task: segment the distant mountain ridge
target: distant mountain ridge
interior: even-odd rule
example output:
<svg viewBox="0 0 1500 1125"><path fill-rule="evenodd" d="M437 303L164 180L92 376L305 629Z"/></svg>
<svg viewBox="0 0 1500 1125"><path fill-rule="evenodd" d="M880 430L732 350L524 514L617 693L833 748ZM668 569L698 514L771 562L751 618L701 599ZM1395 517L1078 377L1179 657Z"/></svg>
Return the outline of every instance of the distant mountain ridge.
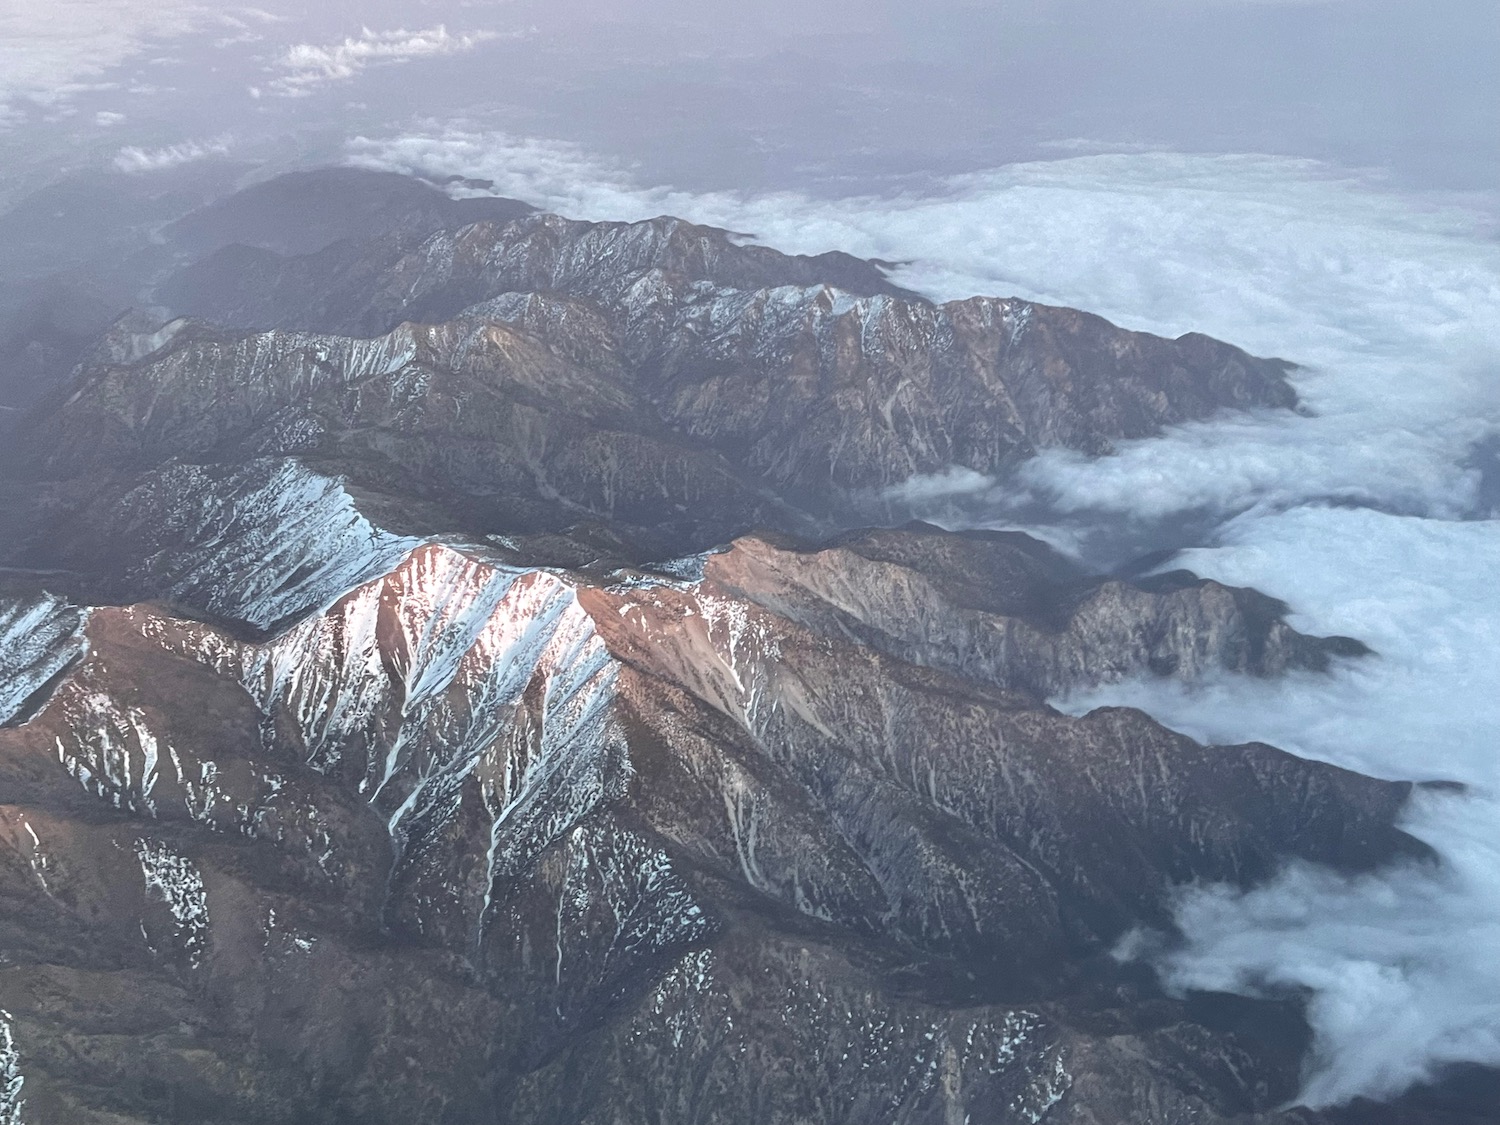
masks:
<svg viewBox="0 0 1500 1125"><path fill-rule="evenodd" d="M1119 329L1092 315L1010 299L977 298L938 306L892 285L879 267L841 254L793 257L676 219L596 224L531 213L509 222L483 221L426 235L406 231L340 241L312 254L290 257L240 246L218 251L162 286L159 295L195 318L155 333L128 325L86 361L66 401L53 401L22 426L14 460L45 477L75 479L119 465L292 456L368 489L442 505L464 529L545 531L597 519L638 540L646 554L690 553L762 525L800 533L861 523L883 490L956 467L1001 478L1043 447L1095 452L1225 408L1288 408L1296 404L1285 365L1194 334L1173 341ZM238 216L233 200L216 211Z"/></svg>
<svg viewBox="0 0 1500 1125"><path fill-rule="evenodd" d="M483 221L507 222L532 213L537 209L520 201L489 196L455 199L433 185L404 175L355 168L335 167L286 173L258 183L192 211L167 225L164 234L170 243L192 256L207 255L232 244L290 254L310 254L339 241L382 235L425 236L436 231Z"/></svg>
<svg viewBox="0 0 1500 1125"><path fill-rule="evenodd" d="M0 406L28 406L69 375L92 341L131 305L151 304L150 287L199 258L232 245L310 254L340 240L386 234L424 236L438 230L482 220L510 221L535 211L529 204L499 198L453 199L435 185L409 177L354 168L328 168L289 173L234 191L232 186L253 173L252 165L209 162L165 176L139 177L82 172L29 194L0 215Z"/></svg>

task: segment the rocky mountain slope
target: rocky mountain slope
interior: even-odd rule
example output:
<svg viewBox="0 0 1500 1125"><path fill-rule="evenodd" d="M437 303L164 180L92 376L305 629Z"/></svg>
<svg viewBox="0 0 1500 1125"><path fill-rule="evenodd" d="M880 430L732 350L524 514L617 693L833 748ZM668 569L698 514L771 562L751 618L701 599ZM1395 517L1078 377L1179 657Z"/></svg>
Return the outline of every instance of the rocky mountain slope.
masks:
<svg viewBox="0 0 1500 1125"><path fill-rule="evenodd" d="M1085 1120L1103 1104L1134 1117L1156 1102L1219 1117L1289 1096L1294 1075L1199 1031L1179 1003L1159 999L1145 1024L1107 950L1131 925L1166 925L1171 882L1200 878L1251 882L1291 855L1357 869L1422 850L1390 826L1406 789L1299 761L1266 747L1201 748L1130 711L1067 719L997 680L906 661L773 613L731 588L770 548L752 539L706 561L701 579L618 572L609 583L507 565L495 552L430 544L269 642L248 642L147 606L96 609L64 640L50 607L9 622L8 649L62 651L29 675L36 683L68 652L76 662L46 702L0 737L1 820L9 829L3 1004L24 1057L28 1100L39 1121L150 1120L791 1120L822 1100L826 1120L864 1120L881 1105L898 1119ZM1158 629L1180 595L1136 592L1141 606L1121 627L1161 633L1157 657L1189 664L1202 637ZM1229 615L1216 656L1233 663L1246 639L1286 656L1317 643ZM1084 666L1120 657L1081 609L1053 640ZM1196 1088L1147 1080L1126 1063L1135 1052L1195 1075ZM898 611L910 573L860 585L867 601ZM1218 591L1199 585L1188 612L1217 616ZM835 552L806 555L809 588Z"/></svg>
<svg viewBox="0 0 1500 1125"><path fill-rule="evenodd" d="M1397 826L1409 785L1369 779L1262 746L1203 747L1123 708L1069 718L1046 703L1056 693L1127 676L1311 675L1365 651L1357 641L1300 635L1273 599L1175 573L1137 580L1095 574L1022 534L953 534L925 524L861 531L888 486L957 466L998 477L1049 445L1091 451L1223 408L1292 406L1284 367L1199 336L1161 341L1074 311L990 298L938 306L891 286L878 266L837 255L794 259L679 220L593 225L539 214L428 230L432 213L393 211L384 230L294 259L267 247L215 252L160 290L195 318L124 320L91 347L67 389L30 411L10 445L0 516L0 1124L645 1123L1331 1123L1337 1118L1291 1109L1308 1038L1298 1001L1171 995L1112 950L1137 929L1171 935L1174 887L1200 880L1250 886L1294 859L1354 871L1434 860ZM184 220L208 240L307 179ZM1410 1105L1391 1120L1442 1121Z"/></svg>
<svg viewBox="0 0 1500 1125"><path fill-rule="evenodd" d="M295 457L360 488L442 507L441 523L481 532L556 531L587 520L606 524L650 555L696 552L758 525L805 532L860 523L878 506L882 491L918 475L960 468L1002 475L1041 448L1061 446L1093 452L1226 407L1291 407L1285 367L1197 335L1171 341L1122 330L1087 314L1011 300L980 299L937 306L891 287L877 267L839 255L793 258L675 220L597 225L535 215L504 225L481 222L411 243L403 234L339 243L302 259L237 249L206 260L236 282L231 301L194 266L175 284L193 310L245 330L180 319L152 332L124 324L85 361L69 397L38 412L17 432L17 471L41 480L101 480L175 461L242 464L246 459Z"/></svg>

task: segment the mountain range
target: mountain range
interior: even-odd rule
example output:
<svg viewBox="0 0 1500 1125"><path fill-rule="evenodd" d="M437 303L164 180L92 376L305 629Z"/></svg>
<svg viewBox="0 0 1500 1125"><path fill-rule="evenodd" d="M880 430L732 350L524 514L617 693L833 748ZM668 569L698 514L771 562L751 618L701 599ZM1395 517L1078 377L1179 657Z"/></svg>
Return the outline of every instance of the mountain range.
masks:
<svg viewBox="0 0 1500 1125"><path fill-rule="evenodd" d="M1004 297L936 304L893 283L888 263L782 254L745 236L681 221L586 222L387 174L332 168L162 204L123 233L110 285L136 308L77 298L89 260L30 269L0 353L0 386L12 388L0 501L0 1124L13 1125L525 1123L529 1125L1032 1124L1459 1125L1493 1120L1490 1075L1468 1072L1388 1107L1294 1108L1310 1039L1301 996L1170 995L1127 949L1172 941L1178 889L1211 882L1248 889L1297 860L1352 873L1437 859L1398 826L1411 784L1366 777L1261 745L1203 746L1128 708L1065 715L1059 696L1126 677L1316 676L1371 655L1357 639L1300 634L1274 598L1153 566L1101 574L1022 532L955 532L905 518L903 489L955 469L1005 483L1043 450L1093 455L1223 411L1298 409L1290 365L1196 334L1164 340L1079 311Z"/></svg>

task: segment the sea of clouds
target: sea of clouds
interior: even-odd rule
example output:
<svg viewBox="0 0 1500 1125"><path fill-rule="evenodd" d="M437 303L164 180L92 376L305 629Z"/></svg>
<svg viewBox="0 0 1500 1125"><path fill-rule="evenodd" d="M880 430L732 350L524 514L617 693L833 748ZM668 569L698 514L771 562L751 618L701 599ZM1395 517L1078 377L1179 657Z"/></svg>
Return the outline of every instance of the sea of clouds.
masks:
<svg viewBox="0 0 1500 1125"><path fill-rule="evenodd" d="M1408 812L1406 827L1442 855L1442 869L1406 868L1349 881L1309 867L1296 867L1268 886L1243 895L1224 888L1194 888L1182 894L1178 919L1189 941L1161 962L1167 980L1180 987L1252 992L1299 986L1314 990L1310 1015L1318 1038L1303 1098L1314 1105L1393 1095L1450 1062L1500 1063L1500 841L1500 693L1496 690L1495 653L1500 650L1500 530L1494 521L1459 522L1351 508L1303 506L1277 514L1243 515L1221 531L1217 546L1188 551L1173 564L1283 597L1298 609L1292 623L1309 631L1359 636L1376 650L1376 657L1351 663L1332 677L1305 675L1286 681L1223 680L1188 691L1155 681L1125 684L1063 702L1076 712L1109 702L1138 706L1201 740L1223 743L1254 739L1379 776L1465 782L1469 795L1421 792Z"/></svg>
<svg viewBox="0 0 1500 1125"><path fill-rule="evenodd" d="M1309 989L1315 1043L1301 1100L1316 1106L1395 1094L1457 1062L1500 1064L1500 682L1500 524L1486 517L1474 447L1500 431L1500 254L1490 201L1404 196L1370 176L1276 157L1136 153L1021 165L854 198L698 195L641 186L624 170L566 146L446 127L352 142L350 158L369 166L490 177L500 190L579 217L631 219L667 212L745 232L792 252L837 249L902 262L897 279L938 299L1010 294L1091 309L1131 327L1172 335L1196 329L1302 365L1293 375L1304 411L1229 415L1128 445L1103 460L1051 452L1028 465L1018 492L963 471L911 484L906 499L934 511L961 497L968 524L1030 525L1054 541L1083 551L1090 526L1138 527L1132 550L1175 526L1192 547L1169 563L1285 598L1300 629L1359 637L1376 651L1331 673L1268 681L1229 677L1190 689L1167 681L1127 682L1058 702L1076 712L1109 702L1141 706L1181 730L1221 745L1260 738L1300 754L1386 777L1464 782L1468 794L1422 790L1411 804L1406 826L1440 853L1442 865L1405 867L1355 880L1303 866L1246 895L1223 887L1184 888L1177 913L1185 944L1142 943L1172 986L1246 992Z"/></svg>

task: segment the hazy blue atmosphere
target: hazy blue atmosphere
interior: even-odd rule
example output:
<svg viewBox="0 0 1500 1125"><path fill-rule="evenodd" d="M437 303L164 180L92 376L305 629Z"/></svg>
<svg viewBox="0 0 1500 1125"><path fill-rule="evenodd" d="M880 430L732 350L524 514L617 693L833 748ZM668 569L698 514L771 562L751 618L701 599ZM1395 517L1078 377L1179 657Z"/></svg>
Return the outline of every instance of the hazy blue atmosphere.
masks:
<svg viewBox="0 0 1500 1125"><path fill-rule="evenodd" d="M1304 412L1197 422L1099 459L1048 453L1025 469L1025 504L970 472L910 482L906 495L924 515L953 524L1028 528L1096 564L1124 563L1078 529L1108 523L1139 543L1188 549L1174 564L1285 599L1299 629L1359 637L1377 656L1325 678L1227 682L1194 689L1139 683L1057 703L1070 710L1125 701L1196 737L1222 742L1258 739L1379 776L1467 782L1468 796L1424 795L1406 825L1446 859L1442 870L1407 868L1354 882L1302 868L1247 896L1209 887L1183 892L1179 917L1190 944L1158 959L1173 984L1244 991L1309 988L1316 1041L1304 1095L1313 1106L1396 1094L1448 1062L1500 1062L1500 712L1493 669L1500 638L1500 539L1493 444L1500 430L1500 24L1493 0L1125 0L731 1L405 0L210 8L183 0L0 0L0 212L62 177L118 193L148 221L155 191L213 194L284 169L332 163L492 181L491 191L589 220L683 214L804 254L836 249L898 263L896 281L937 299L1010 294L1092 310L1127 326L1172 335L1197 330L1294 363ZM88 257L90 233L69 220L55 232L60 256ZM1188 515L1209 531L1176 541L1159 530ZM29 273L0 252L0 281ZM1149 933L1123 953L1154 956Z"/></svg>
<svg viewBox="0 0 1500 1125"><path fill-rule="evenodd" d="M335 155L347 137L462 121L470 128L568 142L638 167L642 181L694 188L838 190L889 175L922 177L973 171L1012 161L1099 151L1257 152L1319 159L1390 175L1403 185L1478 192L1494 184L1500 109L1491 76L1500 62L1500 26L1483 0L1445 0L1417 6L1388 0L1173 0L886 3L711 3L446 0L214 7L177 0L11 0L0 14L0 97L6 105L8 188L65 168L149 165L202 153L247 160L289 161Z"/></svg>

